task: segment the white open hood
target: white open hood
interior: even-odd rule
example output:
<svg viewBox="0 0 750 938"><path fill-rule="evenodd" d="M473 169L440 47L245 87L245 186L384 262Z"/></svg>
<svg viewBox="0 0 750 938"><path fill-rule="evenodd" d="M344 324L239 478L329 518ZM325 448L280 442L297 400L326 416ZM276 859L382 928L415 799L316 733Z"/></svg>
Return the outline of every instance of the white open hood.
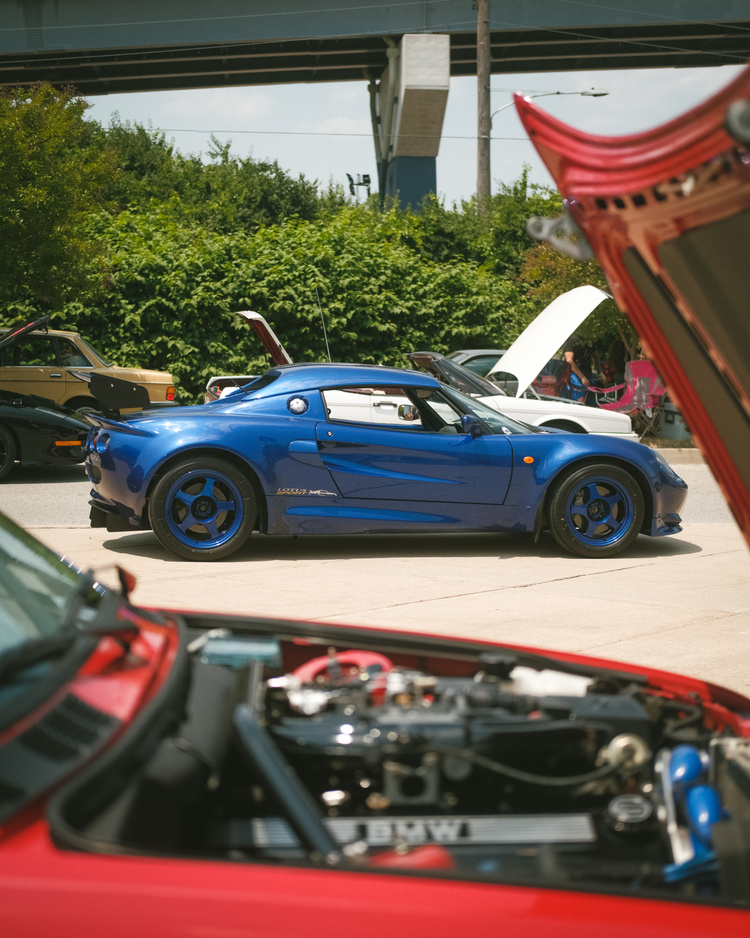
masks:
<svg viewBox="0 0 750 938"><path fill-rule="evenodd" d="M507 372L519 380L516 396L520 397L566 340L602 301L609 298L608 294L590 285L585 285L569 291L559 296L542 311L526 328L489 372L489 376L498 372Z"/></svg>

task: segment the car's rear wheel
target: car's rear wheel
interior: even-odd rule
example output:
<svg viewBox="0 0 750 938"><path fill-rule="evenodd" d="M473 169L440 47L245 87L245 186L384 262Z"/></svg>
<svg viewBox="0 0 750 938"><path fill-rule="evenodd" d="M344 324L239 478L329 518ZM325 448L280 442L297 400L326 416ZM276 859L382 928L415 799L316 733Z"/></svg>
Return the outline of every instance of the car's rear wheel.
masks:
<svg viewBox="0 0 750 938"><path fill-rule="evenodd" d="M79 413L86 413L101 414L102 411L97 402L93 397L83 398L75 398L69 401L65 405L66 407Z"/></svg>
<svg viewBox="0 0 750 938"><path fill-rule="evenodd" d="M152 528L162 546L181 557L191 560L216 560L223 559L241 547L253 531L257 513L257 501L252 483L240 469L230 462L219 458L196 457L184 460L170 468L157 482L150 501L149 514Z"/></svg>
<svg viewBox="0 0 750 938"><path fill-rule="evenodd" d="M4 479L10 472L14 465L17 454L17 449L14 437L10 431L4 425L0 424L0 480Z"/></svg>
<svg viewBox="0 0 750 938"><path fill-rule="evenodd" d="M548 522L552 535L559 544L572 553L587 557L609 557L621 552L634 542L642 525L644 513L644 499L639 484L631 474L618 466L604 463L587 465L564 474L555 484L549 500Z"/></svg>

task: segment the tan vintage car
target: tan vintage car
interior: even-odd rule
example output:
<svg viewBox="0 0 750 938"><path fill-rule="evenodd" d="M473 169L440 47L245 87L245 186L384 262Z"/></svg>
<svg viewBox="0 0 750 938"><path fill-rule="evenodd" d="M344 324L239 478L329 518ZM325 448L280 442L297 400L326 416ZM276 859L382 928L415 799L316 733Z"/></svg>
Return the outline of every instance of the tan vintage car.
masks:
<svg viewBox="0 0 750 938"><path fill-rule="evenodd" d="M170 373L151 370L117 366L97 352L77 333L44 328L49 318L45 316L14 330L0 328L0 389L46 398L76 410L98 407L90 391L87 376L93 372L139 384L146 388L151 402L174 402L174 381Z"/></svg>

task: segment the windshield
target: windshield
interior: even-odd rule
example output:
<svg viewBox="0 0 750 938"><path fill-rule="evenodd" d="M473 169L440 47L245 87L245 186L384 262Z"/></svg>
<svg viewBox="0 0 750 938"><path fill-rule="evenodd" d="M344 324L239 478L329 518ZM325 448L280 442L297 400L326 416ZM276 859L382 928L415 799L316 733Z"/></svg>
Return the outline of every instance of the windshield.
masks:
<svg viewBox="0 0 750 938"><path fill-rule="evenodd" d="M91 343L83 339L79 336L80 343L92 353L92 355L99 359L102 364L107 367L111 367L115 364L108 359L92 346Z"/></svg>
<svg viewBox="0 0 750 938"><path fill-rule="evenodd" d="M512 419L475 399L444 385L443 390L447 396L453 399L463 411L474 414L495 433L512 434L527 434L544 431L537 428Z"/></svg>
<svg viewBox="0 0 750 938"><path fill-rule="evenodd" d="M55 636L71 626L71 608L77 603L84 577L8 519L0 516L0 654L28 642Z"/></svg>

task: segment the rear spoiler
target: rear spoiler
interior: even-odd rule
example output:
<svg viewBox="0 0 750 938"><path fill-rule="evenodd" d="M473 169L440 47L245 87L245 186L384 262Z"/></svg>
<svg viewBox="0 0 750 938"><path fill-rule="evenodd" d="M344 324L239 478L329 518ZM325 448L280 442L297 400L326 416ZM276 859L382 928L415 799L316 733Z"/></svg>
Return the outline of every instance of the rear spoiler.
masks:
<svg viewBox="0 0 750 938"><path fill-rule="evenodd" d="M113 377L94 372L83 372L73 371L74 376L89 383L90 391L100 405L106 417L120 417L120 410L141 410L150 406L150 399L147 390L144 386Z"/></svg>

